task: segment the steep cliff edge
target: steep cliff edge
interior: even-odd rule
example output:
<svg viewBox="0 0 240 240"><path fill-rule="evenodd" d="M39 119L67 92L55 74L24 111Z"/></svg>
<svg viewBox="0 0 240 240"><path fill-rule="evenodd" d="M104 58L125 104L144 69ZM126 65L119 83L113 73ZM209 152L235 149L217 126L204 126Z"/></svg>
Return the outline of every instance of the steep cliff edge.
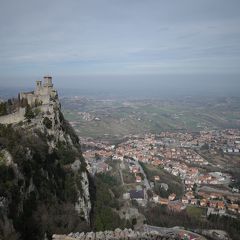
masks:
<svg viewBox="0 0 240 240"><path fill-rule="evenodd" d="M52 84L48 82L44 86L40 86L33 92L21 95L18 106L13 113L0 117L0 231L0 239L42 239L45 237L51 237L53 233L68 233L75 230L89 230L91 206L89 190L89 182L88 173L86 169L86 164L82 155L78 138L68 122L64 119L56 91L52 89ZM15 118L14 115L21 110L21 117ZM11 121L11 125L6 125L8 117Z"/></svg>

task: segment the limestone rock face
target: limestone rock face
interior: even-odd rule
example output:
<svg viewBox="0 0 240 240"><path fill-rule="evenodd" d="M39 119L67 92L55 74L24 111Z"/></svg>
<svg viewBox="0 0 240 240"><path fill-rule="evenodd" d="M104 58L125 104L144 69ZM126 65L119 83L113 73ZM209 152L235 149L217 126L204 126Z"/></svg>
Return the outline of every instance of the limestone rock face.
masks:
<svg viewBox="0 0 240 240"><path fill-rule="evenodd" d="M82 189L78 191L78 195L79 194L77 202L75 204L75 208L79 215L83 217L89 222L90 222L90 217L89 219L91 208L91 203L89 189L89 184L88 177L86 172L82 172L81 175L82 179L81 183Z"/></svg>

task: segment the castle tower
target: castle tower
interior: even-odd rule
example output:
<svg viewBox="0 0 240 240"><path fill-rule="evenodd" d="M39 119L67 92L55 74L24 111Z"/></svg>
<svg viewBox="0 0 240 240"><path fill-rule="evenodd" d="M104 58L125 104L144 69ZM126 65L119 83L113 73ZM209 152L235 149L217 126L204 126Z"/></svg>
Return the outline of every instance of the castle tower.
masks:
<svg viewBox="0 0 240 240"><path fill-rule="evenodd" d="M40 92L42 88L42 81L37 80L36 83L35 93L37 96Z"/></svg>
<svg viewBox="0 0 240 240"><path fill-rule="evenodd" d="M48 88L52 88L53 86L52 81L52 77L50 76L44 76L44 85L43 86Z"/></svg>
<svg viewBox="0 0 240 240"><path fill-rule="evenodd" d="M36 82L36 87L41 88L42 84L42 81L38 80Z"/></svg>

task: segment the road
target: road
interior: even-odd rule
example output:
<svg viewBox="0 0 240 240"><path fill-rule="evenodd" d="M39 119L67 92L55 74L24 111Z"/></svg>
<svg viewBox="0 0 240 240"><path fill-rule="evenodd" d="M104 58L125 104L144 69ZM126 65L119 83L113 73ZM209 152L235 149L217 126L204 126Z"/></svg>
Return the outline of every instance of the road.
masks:
<svg viewBox="0 0 240 240"><path fill-rule="evenodd" d="M200 240L206 240L206 238L196 233L191 232L180 228L179 227L169 228L153 226L145 224L143 228L144 231L147 232L152 231L156 231L160 233L161 235L165 235L169 236L174 237L177 239L179 233L182 232L188 235L193 236L191 237Z"/></svg>
<svg viewBox="0 0 240 240"><path fill-rule="evenodd" d="M152 189L151 188L151 187L146 175L143 169L139 163L138 161L130 160L129 158L129 162L131 162L135 164L140 170L140 171L144 177L143 181L146 188L146 190Z"/></svg>
<svg viewBox="0 0 240 240"><path fill-rule="evenodd" d="M168 235L177 236L179 230L178 230L171 228L160 227L148 225L146 223L143 228L144 230L144 232L156 231L163 235Z"/></svg>

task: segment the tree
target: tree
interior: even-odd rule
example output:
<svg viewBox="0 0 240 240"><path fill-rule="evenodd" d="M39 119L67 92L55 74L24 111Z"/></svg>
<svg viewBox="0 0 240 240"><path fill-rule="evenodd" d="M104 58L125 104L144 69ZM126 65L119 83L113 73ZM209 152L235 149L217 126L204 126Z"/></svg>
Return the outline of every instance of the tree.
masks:
<svg viewBox="0 0 240 240"><path fill-rule="evenodd" d="M43 124L47 127L45 128L51 129L52 127L52 121L47 117L45 117L43 121Z"/></svg>
<svg viewBox="0 0 240 240"><path fill-rule="evenodd" d="M133 218L132 221L132 228L134 228L134 227L137 223L137 219L135 218Z"/></svg>
<svg viewBox="0 0 240 240"><path fill-rule="evenodd" d="M7 113L7 106L6 102L2 102L4 103L0 103L0 116L8 114Z"/></svg>
<svg viewBox="0 0 240 240"><path fill-rule="evenodd" d="M152 192L149 188L147 191L148 198L152 199L151 198L153 197L153 193Z"/></svg>
<svg viewBox="0 0 240 240"><path fill-rule="evenodd" d="M34 113L33 113L32 109L28 103L25 109L25 113L24 117L28 120L30 120L34 117Z"/></svg>

